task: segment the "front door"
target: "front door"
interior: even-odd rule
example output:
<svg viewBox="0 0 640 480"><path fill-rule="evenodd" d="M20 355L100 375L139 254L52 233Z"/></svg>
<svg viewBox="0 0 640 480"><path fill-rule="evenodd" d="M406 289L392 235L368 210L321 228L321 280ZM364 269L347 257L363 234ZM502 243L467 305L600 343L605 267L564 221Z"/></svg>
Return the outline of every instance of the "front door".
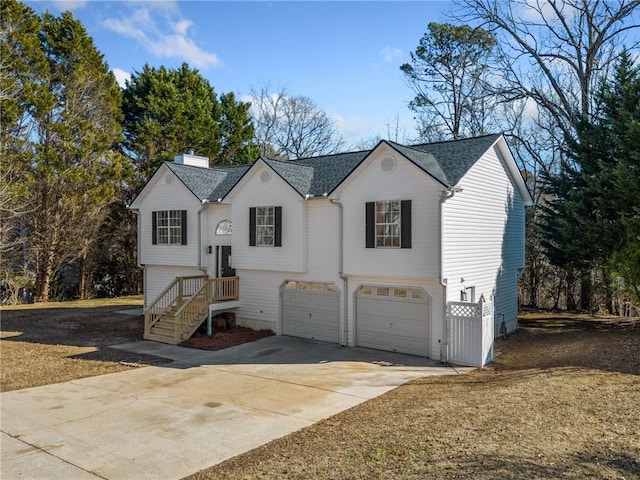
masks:
<svg viewBox="0 0 640 480"><path fill-rule="evenodd" d="M231 258L231 246L221 246L221 277L232 277L236 275L235 269L231 268L232 263Z"/></svg>

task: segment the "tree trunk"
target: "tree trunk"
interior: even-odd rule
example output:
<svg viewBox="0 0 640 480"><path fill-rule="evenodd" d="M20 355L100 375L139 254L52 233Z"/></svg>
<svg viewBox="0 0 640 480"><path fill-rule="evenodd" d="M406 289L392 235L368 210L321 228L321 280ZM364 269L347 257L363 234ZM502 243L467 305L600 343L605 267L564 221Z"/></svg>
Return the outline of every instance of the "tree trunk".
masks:
<svg viewBox="0 0 640 480"><path fill-rule="evenodd" d="M591 284L591 271L581 271L580 308L583 311L590 311L592 302L591 301L591 296L592 291Z"/></svg>
<svg viewBox="0 0 640 480"><path fill-rule="evenodd" d="M90 273L88 270L87 254L84 250L80 255L79 260L79 296L80 300L84 300L88 298L88 289Z"/></svg>

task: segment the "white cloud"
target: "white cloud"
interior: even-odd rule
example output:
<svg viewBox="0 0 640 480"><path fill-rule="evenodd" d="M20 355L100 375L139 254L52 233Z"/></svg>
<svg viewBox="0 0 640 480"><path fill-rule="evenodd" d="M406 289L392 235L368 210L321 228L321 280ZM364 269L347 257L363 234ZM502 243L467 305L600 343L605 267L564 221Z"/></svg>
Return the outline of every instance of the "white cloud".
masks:
<svg viewBox="0 0 640 480"><path fill-rule="evenodd" d="M387 46L379 51L379 53L386 62L391 62L398 58L402 56L403 52L399 49L395 47Z"/></svg>
<svg viewBox="0 0 640 480"><path fill-rule="evenodd" d="M125 71L119 68L113 68L112 71L115 77L118 84L121 88L125 88L126 84L124 83L131 78L131 73Z"/></svg>
<svg viewBox="0 0 640 480"><path fill-rule="evenodd" d="M345 118L339 115L332 115L331 117L336 127L343 135L349 139L360 137L371 133L371 124L364 119L356 117L350 118Z"/></svg>
<svg viewBox="0 0 640 480"><path fill-rule="evenodd" d="M203 50L190 35L189 31L193 26L193 22L179 16L179 12L172 8L173 2L158 2L162 4L167 3L167 9L163 11L164 15L152 15L151 10L146 6L137 8L131 15L119 18L110 18L103 21L103 25L114 32L126 37L133 39L150 53L160 58L177 58L185 61L191 65L201 69L206 69L210 67L222 67L222 62L216 54ZM153 9L154 14L159 13Z"/></svg>
<svg viewBox="0 0 640 480"><path fill-rule="evenodd" d="M558 15L550 1L546 0L527 0L521 7L521 16L523 20L535 22L551 22L558 19ZM577 10L571 5L561 0L554 2L557 8L563 17L567 19L573 17Z"/></svg>
<svg viewBox="0 0 640 480"><path fill-rule="evenodd" d="M190 22L192 21L185 19L183 19L179 21L172 24L173 31L177 34L184 35L188 34L187 33L189 28L193 26L193 22Z"/></svg>

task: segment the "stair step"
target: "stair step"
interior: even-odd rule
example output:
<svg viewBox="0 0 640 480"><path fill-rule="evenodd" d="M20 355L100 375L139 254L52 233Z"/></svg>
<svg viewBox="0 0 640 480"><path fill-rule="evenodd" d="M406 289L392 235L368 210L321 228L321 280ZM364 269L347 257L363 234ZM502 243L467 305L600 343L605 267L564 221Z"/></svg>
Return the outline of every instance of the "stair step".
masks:
<svg viewBox="0 0 640 480"><path fill-rule="evenodd" d="M172 328L174 327L175 323L176 322L172 319L166 319L162 318L153 325L153 327Z"/></svg>
<svg viewBox="0 0 640 480"><path fill-rule="evenodd" d="M161 335L150 333L146 333L143 335L143 339L172 345L177 345L177 343L173 335L169 336Z"/></svg>
<svg viewBox="0 0 640 480"><path fill-rule="evenodd" d="M162 336L173 337L175 333L175 329L171 328L172 329L158 328L153 327L150 329L150 333L153 334L161 335Z"/></svg>

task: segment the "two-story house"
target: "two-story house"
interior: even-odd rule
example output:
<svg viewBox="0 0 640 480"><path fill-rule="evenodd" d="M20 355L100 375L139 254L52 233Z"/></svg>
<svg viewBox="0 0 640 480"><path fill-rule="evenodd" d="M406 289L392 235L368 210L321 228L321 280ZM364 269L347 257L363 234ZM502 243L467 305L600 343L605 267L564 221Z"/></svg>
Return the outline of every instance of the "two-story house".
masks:
<svg viewBox="0 0 640 480"><path fill-rule="evenodd" d="M138 213L138 240L139 262L144 269L145 305L149 322L157 323L155 334L148 325L146 338L160 340L159 327L163 321L173 344L179 342L204 320L209 311L204 304L235 308L238 323L257 328L268 328L280 334L420 355L447 361L484 364L489 358L494 333L517 329L517 281L524 268L524 208L533 202L502 134L466 139L408 146L382 140L373 150L285 161L260 158L248 166L208 168L208 158L185 154L160 167L130 207ZM188 328L178 334L164 313L191 310ZM483 337L479 361L464 359L478 336Z"/></svg>

